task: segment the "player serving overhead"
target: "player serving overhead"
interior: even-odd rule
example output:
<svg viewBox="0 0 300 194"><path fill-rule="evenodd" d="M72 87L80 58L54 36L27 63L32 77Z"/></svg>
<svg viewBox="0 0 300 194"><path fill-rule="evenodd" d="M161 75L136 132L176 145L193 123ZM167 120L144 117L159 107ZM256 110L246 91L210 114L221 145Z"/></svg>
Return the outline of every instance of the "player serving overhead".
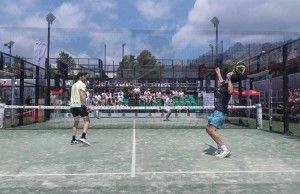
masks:
<svg viewBox="0 0 300 194"><path fill-rule="evenodd" d="M222 77L221 72L219 67L218 66L215 70L216 74L221 85L216 89L215 94L215 102L214 104L215 108L213 112L209 117L208 120L208 124L206 128L207 132L216 143L218 147L218 148L215 154L217 158L224 158L228 156L229 156L230 152L223 141L222 142L221 136L217 133L217 129L221 129L223 125L226 117L228 113L228 104L231 97L231 95L233 91L233 83L237 81L237 75L236 77L237 72L242 73L245 71L239 71L243 68L236 66L234 72L228 72L226 76L227 79L225 81Z"/></svg>

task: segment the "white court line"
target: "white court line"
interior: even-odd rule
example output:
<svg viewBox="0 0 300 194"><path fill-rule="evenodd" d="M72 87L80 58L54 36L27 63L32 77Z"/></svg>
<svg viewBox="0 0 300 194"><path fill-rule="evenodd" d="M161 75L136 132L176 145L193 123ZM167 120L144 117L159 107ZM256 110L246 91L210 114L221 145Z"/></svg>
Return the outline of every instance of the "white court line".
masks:
<svg viewBox="0 0 300 194"><path fill-rule="evenodd" d="M134 172L135 175L154 175L152 174L162 175L183 174L181 175L188 174L199 174L197 175L204 174L230 174L239 173L244 174L251 173L255 173L259 174L264 173L300 173L300 170L274 170L270 171L260 170L256 170L252 171L176 171L172 172L172 171L152 172ZM116 175L131 175L131 173L119 172L115 172L117 173L84 173L64 174L0 174L0 177L32 177L51 176L95 176Z"/></svg>
<svg viewBox="0 0 300 194"><path fill-rule="evenodd" d="M62 174L55 173L55 174L24 174L18 174L12 175L14 174L10 174L4 175L6 174L0 174L0 177L39 177L46 176L44 177L51 176L97 176L114 175L130 175L130 173L116 172L118 173L80 173L66 174L62 173Z"/></svg>
<svg viewBox="0 0 300 194"><path fill-rule="evenodd" d="M274 170L270 171L258 170L254 170L252 171L176 171L172 172L168 171L156 172L137 172L136 174L146 175L149 174L226 174L243 173L263 173L300 173L300 170L277 170L279 171Z"/></svg>
<svg viewBox="0 0 300 194"><path fill-rule="evenodd" d="M132 148L132 156L131 171L131 177L135 177L135 171L136 155L136 144L135 129L135 118L133 121L133 133Z"/></svg>

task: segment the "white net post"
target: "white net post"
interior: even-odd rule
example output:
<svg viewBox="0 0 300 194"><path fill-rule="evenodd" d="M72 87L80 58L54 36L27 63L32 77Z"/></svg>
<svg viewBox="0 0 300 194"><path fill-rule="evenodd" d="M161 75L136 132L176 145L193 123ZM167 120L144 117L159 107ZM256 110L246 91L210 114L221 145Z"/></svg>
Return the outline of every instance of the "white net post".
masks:
<svg viewBox="0 0 300 194"><path fill-rule="evenodd" d="M11 79L11 105L15 105L15 85L16 79L14 75ZM14 110L16 109L11 109L11 122L13 126L15 123L15 118L14 116L16 111Z"/></svg>
<svg viewBox="0 0 300 194"><path fill-rule="evenodd" d="M0 128L3 128L4 126L4 113L5 107L4 109L5 104L0 103Z"/></svg>
<svg viewBox="0 0 300 194"><path fill-rule="evenodd" d="M256 120L257 122L257 129L263 129L263 125L262 112L262 105L261 104L257 104L256 106L257 114L256 113L257 118Z"/></svg>

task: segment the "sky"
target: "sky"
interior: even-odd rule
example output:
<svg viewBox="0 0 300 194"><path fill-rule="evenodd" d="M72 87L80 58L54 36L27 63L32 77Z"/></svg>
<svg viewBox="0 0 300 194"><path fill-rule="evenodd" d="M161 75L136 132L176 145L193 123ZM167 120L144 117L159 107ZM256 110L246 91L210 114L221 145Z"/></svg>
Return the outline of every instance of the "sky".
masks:
<svg viewBox="0 0 300 194"><path fill-rule="evenodd" d="M74 57L87 58L104 58L104 43L107 47L107 63L117 62L121 59L122 51L122 44L125 43L125 54L137 55L144 49L150 50L157 58L180 59L192 59L210 51L208 44L215 44L215 29L210 20L215 16L219 18L219 40L223 40L225 49L237 42L246 43L255 43L283 41L300 37L300 0L294 0L183 0L70 0L66 1L56 0L0 0L0 50L8 53L8 49L2 45L13 39L15 43L12 49L12 54L24 57L33 57L33 46L38 39L47 41L47 22L44 17L50 12L55 15L56 19L51 26L50 57L57 57L60 51L65 51Z"/></svg>

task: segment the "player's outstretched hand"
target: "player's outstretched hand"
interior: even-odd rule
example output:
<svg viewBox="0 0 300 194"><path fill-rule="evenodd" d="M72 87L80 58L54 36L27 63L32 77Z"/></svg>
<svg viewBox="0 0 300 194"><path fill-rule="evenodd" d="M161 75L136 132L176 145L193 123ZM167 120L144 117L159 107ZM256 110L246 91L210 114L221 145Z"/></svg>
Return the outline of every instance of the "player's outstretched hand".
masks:
<svg viewBox="0 0 300 194"><path fill-rule="evenodd" d="M226 77L229 81L234 73L233 72L228 72L230 73L227 73Z"/></svg>
<svg viewBox="0 0 300 194"><path fill-rule="evenodd" d="M215 72L218 74L222 73L221 72L220 68L218 66L216 69L215 67Z"/></svg>

